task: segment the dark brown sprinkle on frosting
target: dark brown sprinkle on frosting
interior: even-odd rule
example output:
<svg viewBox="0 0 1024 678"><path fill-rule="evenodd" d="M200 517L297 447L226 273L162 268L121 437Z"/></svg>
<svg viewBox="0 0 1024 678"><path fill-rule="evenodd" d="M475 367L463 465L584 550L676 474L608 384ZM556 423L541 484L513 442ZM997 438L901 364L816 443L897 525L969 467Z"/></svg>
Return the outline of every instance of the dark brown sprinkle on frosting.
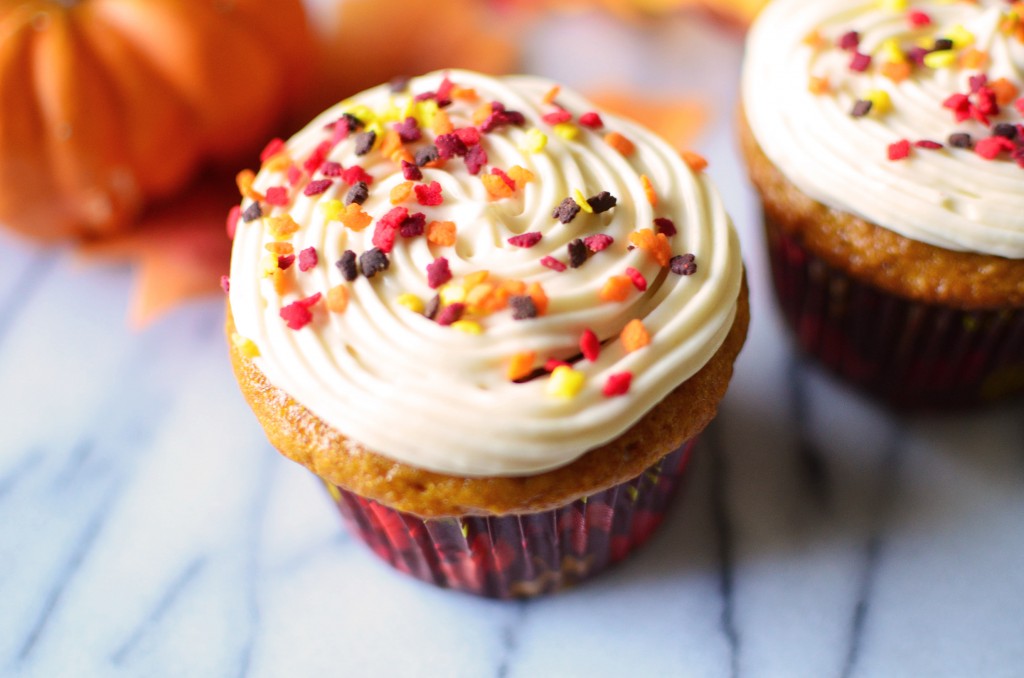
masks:
<svg viewBox="0 0 1024 678"><path fill-rule="evenodd" d="M851 115L854 117L865 117L871 110L873 105L873 101L861 99L856 101L851 111Z"/></svg>
<svg viewBox="0 0 1024 678"><path fill-rule="evenodd" d="M351 250L346 250L335 264L341 272L344 279L350 282L356 279L358 275L358 271L355 252Z"/></svg>
<svg viewBox="0 0 1024 678"><path fill-rule="evenodd" d="M691 275L696 272L697 268L695 257L692 253L688 253L675 256L670 260L670 268L673 273L685 276Z"/></svg>
<svg viewBox="0 0 1024 678"><path fill-rule="evenodd" d="M607 211L616 206L617 201L616 197L612 195L607 191L602 191L586 200L594 213L602 213Z"/></svg>
<svg viewBox="0 0 1024 678"><path fill-rule="evenodd" d="M949 145L956 148L969 149L973 148L973 141L970 134L962 132L950 134L948 139Z"/></svg>
<svg viewBox="0 0 1024 678"><path fill-rule="evenodd" d="M588 253L588 249L582 239L575 239L568 244L569 266L572 268L577 268L587 261Z"/></svg>
<svg viewBox="0 0 1024 678"><path fill-rule="evenodd" d="M254 202L247 206L242 213L242 220L247 223L254 221L262 216L262 210L258 202Z"/></svg>
<svg viewBox="0 0 1024 678"><path fill-rule="evenodd" d="M374 247L360 255L359 259L359 263L361 271L365 277L371 278L377 273L386 270L389 266L389 260L386 254L378 248Z"/></svg>
<svg viewBox="0 0 1024 678"><path fill-rule="evenodd" d="M358 181L349 189L344 200L344 204L347 205L354 203L362 205L368 197L369 193L367 184L362 181Z"/></svg>
<svg viewBox="0 0 1024 678"><path fill-rule="evenodd" d="M566 224L572 221L576 216L580 210L579 205L571 198L566 198L552 211L552 217L558 219L561 223Z"/></svg>
<svg viewBox="0 0 1024 678"><path fill-rule="evenodd" d="M512 316L514 320L518 320L531 319L537 317L538 312L534 301L532 297L528 295L514 295L509 297L508 302L512 310Z"/></svg>
<svg viewBox="0 0 1024 678"><path fill-rule="evenodd" d="M361 156L365 155L371 151L376 141L376 132L372 130L371 131L359 133L355 137L355 153L357 156Z"/></svg>

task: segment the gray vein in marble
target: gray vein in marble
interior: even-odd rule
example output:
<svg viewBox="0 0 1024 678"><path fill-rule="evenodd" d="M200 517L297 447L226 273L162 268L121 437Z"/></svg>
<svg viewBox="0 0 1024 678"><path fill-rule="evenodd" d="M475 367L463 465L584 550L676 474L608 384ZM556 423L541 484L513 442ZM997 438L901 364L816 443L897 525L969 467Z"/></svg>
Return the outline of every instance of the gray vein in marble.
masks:
<svg viewBox="0 0 1024 678"><path fill-rule="evenodd" d="M702 440L708 449L708 455L711 459L711 511L717 547L719 588L722 600L720 627L729 648L729 675L736 678L740 675L739 664L741 641L735 618L735 543L734 524L728 504L727 492L728 478L728 468L716 421L711 423L702 435Z"/></svg>
<svg viewBox="0 0 1024 678"><path fill-rule="evenodd" d="M795 448L798 464L797 468L804 492L822 509L831 503L831 492L828 469L825 457L813 439L809 429L809 423L811 419L808 415L810 408L806 382L807 359L796 350L791 350L787 369L787 384L789 392L793 428L797 437Z"/></svg>
<svg viewBox="0 0 1024 678"><path fill-rule="evenodd" d="M898 488L901 462L906 446L906 428L904 423L888 416L883 419L889 430L881 462L876 471L878 479L873 496L868 500L869 520L869 534L864 548L863 567L858 588L857 598L852 617L847 651L841 674L842 678L850 678L855 674L862 649L865 629L869 619L876 581L882 558L886 536L886 528L890 524Z"/></svg>
<svg viewBox="0 0 1024 678"><path fill-rule="evenodd" d="M33 447L26 452L19 461L15 462L13 466L6 475L0 477L0 499L3 499L4 495L11 491L14 487L39 465L43 457L42 451L37 447Z"/></svg>
<svg viewBox="0 0 1024 678"><path fill-rule="evenodd" d="M111 656L111 661L116 665L122 665L141 640L149 634L153 628L157 626L181 595L206 565L206 556L199 556L192 561L168 587L150 613L143 619L139 623L131 634Z"/></svg>
<svg viewBox="0 0 1024 678"><path fill-rule="evenodd" d="M73 448L62 470L54 475L52 485L58 489L65 487L67 483L73 479L82 468L95 450L95 441L88 438L78 442Z"/></svg>
<svg viewBox="0 0 1024 678"><path fill-rule="evenodd" d="M501 630L501 655L496 674L496 678L508 678L511 666L516 657L519 646L519 641L522 628L526 618L529 603L523 599L512 603L515 607L514 613Z"/></svg>
<svg viewBox="0 0 1024 678"><path fill-rule="evenodd" d="M239 668L237 676L243 678L249 674L261 624L260 583L261 573L260 550L262 546L262 532L267 512L269 495L277 466L271 462L273 458L263 454L257 480L254 484L254 491L245 532L245 568L243 578L245 616L247 628L238 664Z"/></svg>
<svg viewBox="0 0 1024 678"><path fill-rule="evenodd" d="M4 343L5 336L17 323L21 312L30 306L35 293L53 270L59 257L54 254L44 255L34 254L29 256L34 259L21 273L10 286L8 293L4 298L0 299L0 345Z"/></svg>

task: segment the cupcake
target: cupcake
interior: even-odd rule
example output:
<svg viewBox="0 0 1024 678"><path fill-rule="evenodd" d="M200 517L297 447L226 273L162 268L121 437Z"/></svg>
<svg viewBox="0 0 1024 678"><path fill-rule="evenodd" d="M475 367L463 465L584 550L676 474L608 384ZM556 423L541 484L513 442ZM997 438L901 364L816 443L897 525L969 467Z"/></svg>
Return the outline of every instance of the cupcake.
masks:
<svg viewBox="0 0 1024 678"><path fill-rule="evenodd" d="M974 406L1024 391L1024 135L1021 92L1024 57L1024 4L993 0L961 1L776 0L763 11L748 37L743 77L741 139L753 182L760 193L778 301L802 348L854 385L899 407L921 408Z"/></svg>
<svg viewBox="0 0 1024 678"><path fill-rule="evenodd" d="M647 130L597 110L581 97L534 76L498 78L451 70L395 82L358 94L323 113L288 142L272 141L263 154L261 171L238 176L243 200L235 210L227 326L231 358L241 390L276 449L321 477L352 530L394 567L437 585L493 597L525 596L548 592L592 576L643 543L662 519L691 454L695 439L716 413L747 331L748 310L743 271L735 232L696 155L682 156Z"/></svg>

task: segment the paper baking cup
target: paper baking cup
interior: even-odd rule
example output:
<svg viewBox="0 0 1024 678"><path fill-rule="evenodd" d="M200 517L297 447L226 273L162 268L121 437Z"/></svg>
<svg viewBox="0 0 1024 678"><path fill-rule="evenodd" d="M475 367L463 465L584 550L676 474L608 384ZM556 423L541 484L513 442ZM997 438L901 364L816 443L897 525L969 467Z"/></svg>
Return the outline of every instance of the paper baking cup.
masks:
<svg viewBox="0 0 1024 678"><path fill-rule="evenodd" d="M662 521L689 460L694 442L694 438L634 479L551 510L532 513L491 516L469 516L426 519L391 509L330 484L326 484L348 525L379 556L399 570L438 586L495 598L527 597L552 592L589 578L617 562L647 540Z"/></svg>
<svg viewBox="0 0 1024 678"><path fill-rule="evenodd" d="M916 302L892 294L851 277L815 256L766 218L766 229L775 289L782 310L802 348L849 382L897 407L917 409L969 407L1024 392L1024 309L965 310Z"/></svg>

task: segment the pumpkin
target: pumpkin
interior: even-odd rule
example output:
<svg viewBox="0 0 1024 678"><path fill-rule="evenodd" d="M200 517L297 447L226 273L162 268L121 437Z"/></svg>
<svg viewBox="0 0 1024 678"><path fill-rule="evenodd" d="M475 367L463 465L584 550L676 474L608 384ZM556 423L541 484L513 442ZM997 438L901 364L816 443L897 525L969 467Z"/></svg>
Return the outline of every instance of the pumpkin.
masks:
<svg viewBox="0 0 1024 678"><path fill-rule="evenodd" d="M204 163L240 164L270 134L304 86L303 70L311 59L309 32L301 0L0 0L0 223L41 239L106 235L131 225L145 204L180 190Z"/></svg>

